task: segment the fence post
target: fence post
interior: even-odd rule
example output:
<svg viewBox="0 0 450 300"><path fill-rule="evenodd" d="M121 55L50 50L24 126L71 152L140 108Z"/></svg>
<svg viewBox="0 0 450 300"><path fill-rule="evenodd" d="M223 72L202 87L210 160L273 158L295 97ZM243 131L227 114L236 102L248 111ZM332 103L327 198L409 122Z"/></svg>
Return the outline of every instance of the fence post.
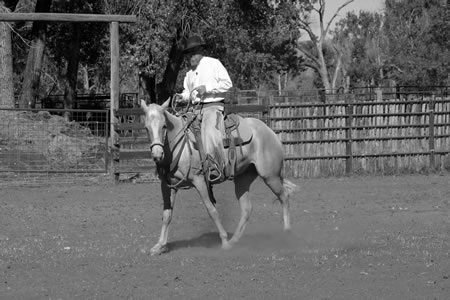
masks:
<svg viewBox="0 0 450 300"><path fill-rule="evenodd" d="M107 153L109 152L111 148L108 149L108 142L110 126L110 121L109 112L110 111L106 110L105 115L105 119L104 123L105 129L105 148L104 152L105 166L105 171L107 175L110 171L109 168L110 164L110 160L112 160L112 153Z"/></svg>
<svg viewBox="0 0 450 300"><path fill-rule="evenodd" d="M265 97L261 99L262 101L262 105L264 105L264 110L262 114L263 120L265 120L265 122L271 129L271 121L270 98L267 98Z"/></svg>
<svg viewBox="0 0 450 300"><path fill-rule="evenodd" d="M430 153L429 160L429 164L430 164L429 168L433 173L435 170L435 130L434 126L435 120L434 112L435 106L435 95L433 94L429 102L429 155Z"/></svg>
<svg viewBox="0 0 450 300"><path fill-rule="evenodd" d="M119 108L119 95L120 91L119 66L119 22L110 22L110 42L111 60L111 64L110 101L110 137L111 165L110 169L111 175L115 182L118 182L119 178L119 175L116 171L118 164L118 155L119 155L116 143L117 138L115 130L115 125L118 121L115 115L115 110Z"/></svg>
<svg viewBox="0 0 450 300"><path fill-rule="evenodd" d="M353 145L352 136L352 131L353 109L352 100L351 96L346 98L346 123L345 121L346 126L346 157L347 155L346 162L346 175L351 175L353 171L353 164L352 143Z"/></svg>
<svg viewBox="0 0 450 300"><path fill-rule="evenodd" d="M382 101L383 99L383 92L381 87L377 87L379 88L375 88L376 96L376 101Z"/></svg>

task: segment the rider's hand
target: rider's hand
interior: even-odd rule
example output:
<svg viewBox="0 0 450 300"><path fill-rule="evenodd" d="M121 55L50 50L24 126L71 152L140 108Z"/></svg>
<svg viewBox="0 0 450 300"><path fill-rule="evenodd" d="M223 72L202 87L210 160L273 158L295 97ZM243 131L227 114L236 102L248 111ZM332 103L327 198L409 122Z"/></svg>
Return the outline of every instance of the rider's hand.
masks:
<svg viewBox="0 0 450 300"><path fill-rule="evenodd" d="M206 88L205 85L201 85L199 86L194 89L198 92L197 96L201 98L203 97L206 92Z"/></svg>
<svg viewBox="0 0 450 300"><path fill-rule="evenodd" d="M180 94L175 94L174 97L175 103L186 103L187 101L182 98L184 97Z"/></svg>

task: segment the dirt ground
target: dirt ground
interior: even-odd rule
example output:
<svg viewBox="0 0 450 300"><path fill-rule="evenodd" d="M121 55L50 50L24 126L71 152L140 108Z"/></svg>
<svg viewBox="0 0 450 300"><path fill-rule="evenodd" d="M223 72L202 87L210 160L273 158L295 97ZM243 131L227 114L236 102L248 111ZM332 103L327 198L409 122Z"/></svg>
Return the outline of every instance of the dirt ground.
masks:
<svg viewBox="0 0 450 300"><path fill-rule="evenodd" d="M450 174L391 177L366 177L296 180L298 190L293 197L291 205L293 232L288 234L282 231L281 207L260 180L252 186L254 211L242 240L233 250L222 251L216 230L195 191L187 190L180 192L170 233L170 252L156 257L149 256L149 250L156 242L160 231L162 206L158 184L118 184L9 188L0 188L0 299L450 299ZM215 186L218 209L227 230L233 233L239 216L239 207L234 197L232 183Z"/></svg>

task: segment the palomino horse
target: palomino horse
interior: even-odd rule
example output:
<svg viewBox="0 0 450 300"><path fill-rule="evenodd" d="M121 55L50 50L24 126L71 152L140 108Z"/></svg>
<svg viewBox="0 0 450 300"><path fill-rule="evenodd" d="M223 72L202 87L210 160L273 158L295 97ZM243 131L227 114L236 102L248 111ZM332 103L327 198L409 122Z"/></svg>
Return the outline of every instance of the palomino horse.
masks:
<svg viewBox="0 0 450 300"><path fill-rule="evenodd" d="M151 154L157 166L158 173L161 180L161 187L164 205L162 227L159 240L151 250L151 255L160 254L167 251L168 228L171 221L175 198L179 189L185 187L196 187L208 212L217 227L222 243L222 248L228 249L240 239L248 222L252 210L252 206L249 196L249 189L252 183L259 175L281 202L283 211L284 230L290 230L289 203L289 197L295 187L294 184L282 178L281 174L284 156L282 145L275 133L263 122L254 118L242 118L240 125L251 129L252 138L248 144L244 145L236 153L236 165L234 181L236 195L239 200L241 211L240 221L230 241L208 192L208 184L202 171L200 156L192 137L188 130L189 122L184 118L176 116L168 111L170 100L166 101L163 105L152 104L148 105L141 99L141 107L145 113L145 124L151 144Z"/></svg>

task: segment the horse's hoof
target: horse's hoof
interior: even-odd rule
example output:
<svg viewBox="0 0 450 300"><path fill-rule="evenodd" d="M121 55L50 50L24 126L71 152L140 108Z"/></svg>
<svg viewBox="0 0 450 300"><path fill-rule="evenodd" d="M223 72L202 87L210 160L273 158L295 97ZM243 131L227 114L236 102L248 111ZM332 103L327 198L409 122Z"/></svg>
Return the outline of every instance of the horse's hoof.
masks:
<svg viewBox="0 0 450 300"><path fill-rule="evenodd" d="M151 256L160 255L164 253L168 252L168 248L167 245L162 246L156 245L158 246L154 246L150 251L150 254Z"/></svg>
<svg viewBox="0 0 450 300"><path fill-rule="evenodd" d="M230 250L232 247L232 243L227 242L227 243L222 244L222 249L225 250Z"/></svg>

